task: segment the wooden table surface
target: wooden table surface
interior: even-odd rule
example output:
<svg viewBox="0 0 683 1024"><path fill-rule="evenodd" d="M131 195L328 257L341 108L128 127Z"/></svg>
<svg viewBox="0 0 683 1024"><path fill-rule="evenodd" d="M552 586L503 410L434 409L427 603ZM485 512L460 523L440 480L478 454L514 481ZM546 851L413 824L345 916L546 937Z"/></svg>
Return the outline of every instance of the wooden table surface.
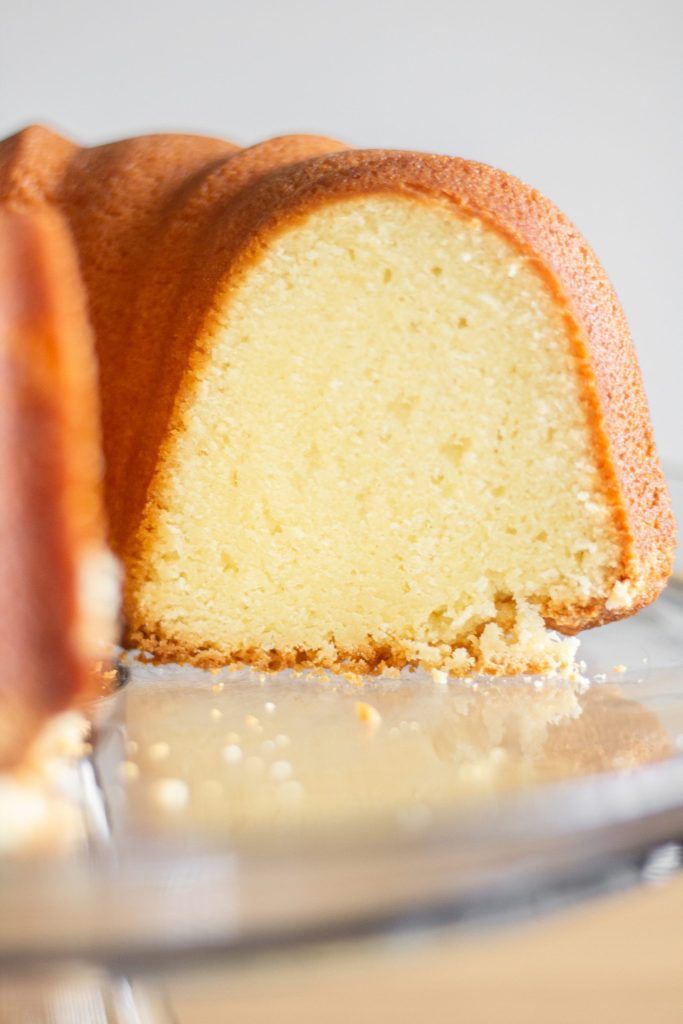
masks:
<svg viewBox="0 0 683 1024"><path fill-rule="evenodd" d="M178 1024L309 1024L392 1024L458 1021L477 1024L683 1024L683 873L665 883L605 898L526 924L470 936L415 942L398 941L361 951L346 948L322 956L310 953L290 962L195 974L174 981L167 991Z"/></svg>

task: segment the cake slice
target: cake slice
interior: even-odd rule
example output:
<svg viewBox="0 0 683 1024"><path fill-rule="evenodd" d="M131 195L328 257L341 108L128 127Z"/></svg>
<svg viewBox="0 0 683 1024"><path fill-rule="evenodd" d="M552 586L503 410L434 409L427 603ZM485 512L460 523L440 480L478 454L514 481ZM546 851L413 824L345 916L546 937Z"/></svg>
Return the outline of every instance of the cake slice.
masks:
<svg viewBox="0 0 683 1024"><path fill-rule="evenodd" d="M144 501L128 505L114 526L127 567L126 610L130 641L158 658L214 665L239 661L265 668L311 665L367 671L418 663L456 673L545 670L570 661L573 646L553 641L545 626L570 634L631 613L657 596L669 574L674 541L669 501L654 447L642 382L623 313L600 265L576 229L540 194L501 172L462 160L392 152L343 152L293 163L259 176L227 204L214 197L211 222L184 254L184 283L154 387L139 390L146 417L127 468L144 489ZM142 353L153 334L148 327L134 339Z"/></svg>
<svg viewBox="0 0 683 1024"><path fill-rule="evenodd" d="M197 137L153 136L86 150L50 136L41 165L39 128L0 145L0 198L12 205L46 201L60 206L74 233L96 331L111 543L126 567L125 606L128 642L158 658L212 666L239 661L263 668L309 665L366 672L416 663L457 674L543 670L570 663L575 641L554 639L548 628L568 634L632 613L658 595L670 571L675 536L670 504L654 446L642 382L623 313L598 260L572 225L539 193L498 170L459 159L388 151L351 151L332 140L302 136L271 140L246 150Z"/></svg>
<svg viewBox="0 0 683 1024"><path fill-rule="evenodd" d="M0 771L17 764L48 719L93 692L95 659L102 658L115 637L118 573L105 544L94 359L83 294L71 240L60 216L45 210L22 213L0 210L0 566Z"/></svg>

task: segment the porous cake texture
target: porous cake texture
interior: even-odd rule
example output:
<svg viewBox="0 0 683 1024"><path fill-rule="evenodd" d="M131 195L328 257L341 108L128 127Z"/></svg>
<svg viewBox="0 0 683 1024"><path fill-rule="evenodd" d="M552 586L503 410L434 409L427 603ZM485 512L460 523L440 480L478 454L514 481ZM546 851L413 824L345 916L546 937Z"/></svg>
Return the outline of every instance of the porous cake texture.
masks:
<svg viewBox="0 0 683 1024"><path fill-rule="evenodd" d="M157 135L82 151L55 136L41 137L49 174L36 173L36 128L4 144L0 176L6 203L56 203L72 224L96 327L112 546L125 562L128 641L158 658L211 666L240 661L263 668L308 665L367 672L417 663L456 674L542 670L569 665L576 642L548 634L549 627L567 635L633 612L659 594L670 570L674 539L669 500L655 451L642 383L623 312L596 257L565 217L537 192L502 172L461 159L384 151L352 151L329 139L295 136L240 150L215 140Z"/></svg>

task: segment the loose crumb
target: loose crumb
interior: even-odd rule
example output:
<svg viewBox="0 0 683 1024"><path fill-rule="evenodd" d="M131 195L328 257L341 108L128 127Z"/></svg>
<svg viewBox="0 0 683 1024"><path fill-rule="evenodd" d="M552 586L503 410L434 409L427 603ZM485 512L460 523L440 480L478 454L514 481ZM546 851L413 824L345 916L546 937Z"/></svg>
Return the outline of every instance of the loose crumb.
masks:
<svg viewBox="0 0 683 1024"><path fill-rule="evenodd" d="M212 708L210 714L211 718L215 720L219 720L223 717L223 713L217 708Z"/></svg>
<svg viewBox="0 0 683 1024"><path fill-rule="evenodd" d="M614 666L613 667L612 671L619 674L623 673L627 671L627 666L621 663Z"/></svg>
<svg viewBox="0 0 683 1024"><path fill-rule="evenodd" d="M362 686L363 682L363 678L360 674L353 672L346 672L342 675L348 682L357 687Z"/></svg>
<svg viewBox="0 0 683 1024"><path fill-rule="evenodd" d="M359 701L355 703L356 716L360 722L367 726L376 727L381 723L382 719L380 714L374 706L366 702Z"/></svg>

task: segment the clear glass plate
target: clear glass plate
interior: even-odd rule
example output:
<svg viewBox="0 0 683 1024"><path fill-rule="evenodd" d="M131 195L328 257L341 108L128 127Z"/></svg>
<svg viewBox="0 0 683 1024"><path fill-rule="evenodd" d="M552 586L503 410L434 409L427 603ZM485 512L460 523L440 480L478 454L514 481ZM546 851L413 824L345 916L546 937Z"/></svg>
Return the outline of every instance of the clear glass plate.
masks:
<svg viewBox="0 0 683 1024"><path fill-rule="evenodd" d="M176 967L216 955L233 957L414 927L494 921L635 879L644 865L664 870L678 862L676 842L683 836L683 586L676 577L657 603L636 617L584 635L581 650L591 687L554 678L436 683L430 676L406 673L399 679L370 679L196 671L133 664L126 685L97 709L93 754L77 765L79 804L88 836L85 847L66 857L8 860L0 866L0 969L80 960L114 973ZM673 482L677 500L683 485Z"/></svg>

